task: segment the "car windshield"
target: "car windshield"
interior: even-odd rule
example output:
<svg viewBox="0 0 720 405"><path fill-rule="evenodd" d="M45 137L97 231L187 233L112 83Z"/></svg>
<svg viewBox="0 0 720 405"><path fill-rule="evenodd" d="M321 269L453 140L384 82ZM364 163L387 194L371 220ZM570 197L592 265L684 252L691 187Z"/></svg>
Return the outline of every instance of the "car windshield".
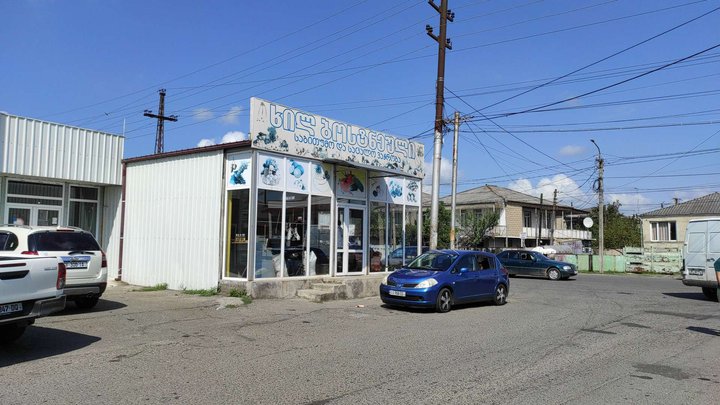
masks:
<svg viewBox="0 0 720 405"><path fill-rule="evenodd" d="M446 270L450 267L457 257L457 254L452 254L440 252L428 252L419 256L410 263L406 268L415 269L419 269L437 271L442 271Z"/></svg>

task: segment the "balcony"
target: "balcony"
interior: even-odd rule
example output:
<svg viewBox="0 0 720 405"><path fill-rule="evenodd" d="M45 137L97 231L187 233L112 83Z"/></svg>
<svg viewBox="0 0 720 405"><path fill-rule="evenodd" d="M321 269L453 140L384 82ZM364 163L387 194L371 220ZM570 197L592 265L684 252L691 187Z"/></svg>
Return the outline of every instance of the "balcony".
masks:
<svg viewBox="0 0 720 405"><path fill-rule="evenodd" d="M556 240L560 239L583 240L592 240L592 235L590 231L582 230L576 230L560 229L554 231L554 237ZM524 227L523 232L526 239L535 239L539 233L537 228ZM545 228L540 229L540 237L543 239L550 239L551 229Z"/></svg>

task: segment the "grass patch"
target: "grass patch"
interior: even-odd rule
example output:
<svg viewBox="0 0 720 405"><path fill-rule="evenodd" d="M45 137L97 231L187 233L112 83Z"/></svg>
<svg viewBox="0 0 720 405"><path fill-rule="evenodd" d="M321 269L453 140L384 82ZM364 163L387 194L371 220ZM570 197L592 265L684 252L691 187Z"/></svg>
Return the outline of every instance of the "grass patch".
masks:
<svg viewBox="0 0 720 405"><path fill-rule="evenodd" d="M230 308L230 309L234 308L238 308L238 305L230 304L228 305L226 305L225 308Z"/></svg>
<svg viewBox="0 0 720 405"><path fill-rule="evenodd" d="M218 290L219 289L216 288L212 289L208 289L190 290L186 290L188 289L183 290L183 293L193 295L206 296L213 296L218 294Z"/></svg>
<svg viewBox="0 0 720 405"><path fill-rule="evenodd" d="M244 304L248 304L252 302L252 298L248 295L246 291L244 290L233 288L228 292L228 296L237 298L241 298Z"/></svg>
<svg viewBox="0 0 720 405"><path fill-rule="evenodd" d="M154 291L162 291L167 290L167 286L168 287L167 283L160 283L162 284L157 284L153 286L142 287L142 288L134 290L135 291L145 292Z"/></svg>

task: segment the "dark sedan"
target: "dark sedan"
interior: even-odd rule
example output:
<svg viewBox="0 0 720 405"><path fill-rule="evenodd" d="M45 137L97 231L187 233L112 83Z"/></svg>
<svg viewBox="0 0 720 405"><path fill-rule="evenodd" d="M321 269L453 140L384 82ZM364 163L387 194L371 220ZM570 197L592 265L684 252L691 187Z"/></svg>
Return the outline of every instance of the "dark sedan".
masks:
<svg viewBox="0 0 720 405"><path fill-rule="evenodd" d="M518 275L539 276L554 280L566 279L577 275L577 267L570 263L553 260L540 253L526 250L506 250L497 255L504 267L509 271L510 275Z"/></svg>

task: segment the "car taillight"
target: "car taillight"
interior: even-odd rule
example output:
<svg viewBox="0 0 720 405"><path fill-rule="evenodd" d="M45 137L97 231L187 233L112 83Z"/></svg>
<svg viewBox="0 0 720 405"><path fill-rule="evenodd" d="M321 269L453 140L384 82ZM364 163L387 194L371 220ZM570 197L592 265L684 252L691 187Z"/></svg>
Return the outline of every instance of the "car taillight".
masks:
<svg viewBox="0 0 720 405"><path fill-rule="evenodd" d="M25 251L21 252L21 254L32 255L39 255L37 251Z"/></svg>
<svg viewBox="0 0 720 405"><path fill-rule="evenodd" d="M508 271L503 265L500 269L503 274L508 275Z"/></svg>
<svg viewBox="0 0 720 405"><path fill-rule="evenodd" d="M101 251L102 255L101 267L104 268L108 267L107 266L107 262L106 253L105 255L104 251Z"/></svg>
<svg viewBox="0 0 720 405"><path fill-rule="evenodd" d="M64 289L66 278L66 267L64 263L58 263L58 275L56 283L56 287L58 290L63 289Z"/></svg>

